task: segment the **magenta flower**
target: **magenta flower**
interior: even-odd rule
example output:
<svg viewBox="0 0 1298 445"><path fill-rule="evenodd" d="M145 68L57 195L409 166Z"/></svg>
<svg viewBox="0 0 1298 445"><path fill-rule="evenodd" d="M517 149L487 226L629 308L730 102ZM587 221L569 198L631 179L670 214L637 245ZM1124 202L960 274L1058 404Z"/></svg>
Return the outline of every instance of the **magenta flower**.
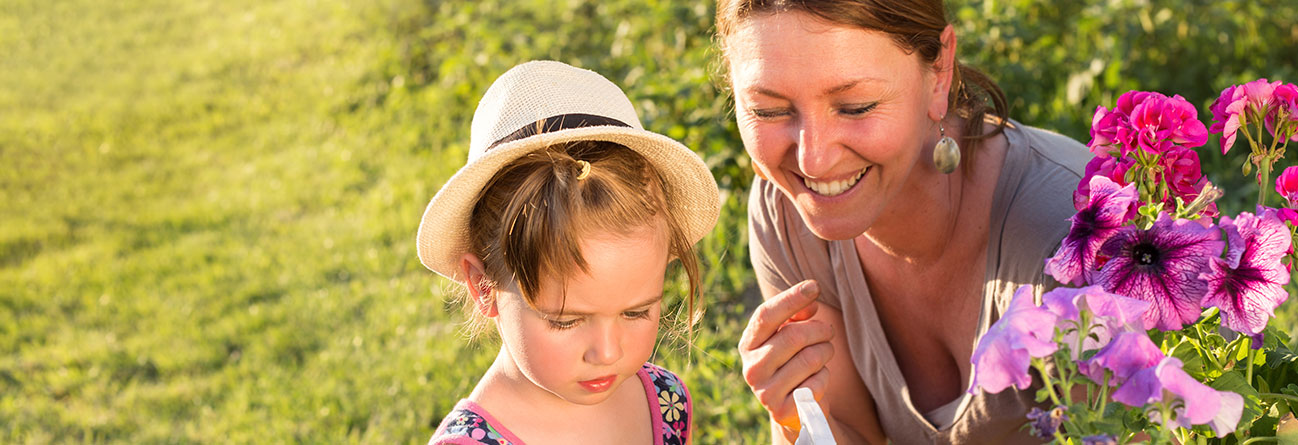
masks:
<svg viewBox="0 0 1298 445"><path fill-rule="evenodd" d="M1287 223L1292 226L1298 226L1298 212L1293 209L1287 208L1278 209L1278 217L1283 221ZM1291 245L1290 251L1292 251L1292 247Z"/></svg>
<svg viewBox="0 0 1298 445"><path fill-rule="evenodd" d="M1028 371L1031 357L1046 357L1058 349L1052 338L1057 315L1034 305L1032 286L1024 285L1016 291L1005 314L991 326L979 341L972 355L973 381L968 393L974 394L980 388L989 393L997 393L1011 386L1025 390L1031 383L1031 377Z"/></svg>
<svg viewBox="0 0 1298 445"><path fill-rule="evenodd" d="M1273 209L1259 207L1260 216L1244 212L1233 220L1228 217L1221 218L1220 226L1226 233L1228 247L1223 258L1213 257L1209 265L1210 269L1199 276L1208 283L1207 293L1201 303L1202 307L1219 307L1224 326L1240 333L1259 334L1273 316L1275 308L1288 299L1288 294L1283 286L1289 282L1290 274L1281 262L1291 245L1290 232Z"/></svg>
<svg viewBox="0 0 1298 445"><path fill-rule="evenodd" d="M1129 183L1125 178L1127 171L1134 165L1135 161L1129 158L1106 156L1095 156L1087 163L1082 181L1079 182L1078 187L1073 194L1074 208L1079 211L1086 207L1090 200L1090 180L1096 176L1103 176L1122 187Z"/></svg>
<svg viewBox="0 0 1298 445"><path fill-rule="evenodd" d="M1124 331L1117 334L1114 339L1097 352L1094 356L1079 363L1079 371L1097 383L1103 383L1105 369L1111 372L1110 386L1116 386L1124 382L1137 372L1158 364L1165 356L1158 346L1153 343L1144 331Z"/></svg>
<svg viewBox="0 0 1298 445"><path fill-rule="evenodd" d="M1099 175L1091 177L1089 189L1090 195L1087 205L1076 213L1071 219L1072 223L1070 230L1053 256L1045 261L1045 272L1060 282L1072 285L1082 284L1096 267L1096 255L1101 245L1121 228L1130 219L1137 215L1137 198L1134 185L1120 186L1107 178Z"/></svg>
<svg viewBox="0 0 1298 445"><path fill-rule="evenodd" d="M1178 95L1171 97L1156 92L1130 91L1120 96L1113 110L1098 107L1093 117L1091 133L1092 138L1087 147L1098 156L1118 155L1123 158L1138 147L1151 154L1160 153L1177 146L1196 147L1204 144L1207 139L1207 132L1202 122L1197 119L1197 108Z"/></svg>
<svg viewBox="0 0 1298 445"><path fill-rule="evenodd" d="M1059 317L1056 326L1064 334L1061 343L1076 347L1077 335L1083 331L1086 335L1080 350L1070 350L1072 357L1077 360L1082 351L1098 349L1106 346L1116 333L1143 328L1144 322L1142 316L1149 306L1147 302L1107 292L1097 285L1077 289L1062 287L1047 292L1042 298L1044 307ZM1091 314L1087 326L1080 326L1083 312Z"/></svg>
<svg viewBox="0 0 1298 445"><path fill-rule="evenodd" d="M1244 125L1250 111L1255 113L1267 111L1273 99L1275 88L1280 86L1280 82L1268 83L1264 77L1251 82L1226 88L1219 97L1210 107L1214 121L1210 128L1211 132L1221 132L1222 155L1226 153L1233 146L1239 128Z"/></svg>
<svg viewBox="0 0 1298 445"><path fill-rule="evenodd" d="M1197 116L1197 109L1178 94L1170 98L1159 93L1151 93L1133 108L1130 117L1130 124L1137 137L1132 141L1151 153L1162 153L1173 146L1190 147L1199 147L1207 141L1207 130Z"/></svg>
<svg viewBox="0 0 1298 445"><path fill-rule="evenodd" d="M1298 87L1293 84L1285 84L1277 86L1273 93L1274 107L1266 117L1266 127L1277 139L1283 139L1287 136L1291 141L1298 141Z"/></svg>
<svg viewBox="0 0 1298 445"><path fill-rule="evenodd" d="M1149 403L1174 403L1175 419L1160 419L1157 412L1151 414L1152 420L1171 426L1189 427L1193 425L1208 424L1219 438L1233 432L1242 414L1243 398L1239 394L1228 391L1217 391L1192 378L1182 368L1182 361L1173 357L1165 357L1156 365L1137 372L1112 395L1114 400L1133 407L1141 407Z"/></svg>
<svg viewBox="0 0 1298 445"><path fill-rule="evenodd" d="M1277 177L1275 188L1276 192L1286 199L1290 207L1298 207L1298 167L1291 166L1284 169L1282 173Z"/></svg>
<svg viewBox="0 0 1298 445"><path fill-rule="evenodd" d="M1165 330L1179 330L1187 323L1194 321L1200 313L1200 301L1208 288L1198 275L1205 269L1209 258L1218 256L1224 247L1218 230L1206 228L1195 221L1179 219L1175 220L1161 212L1154 224L1147 231L1127 225L1101 246L1100 254L1111 258L1093 277L1093 282L1101 285L1107 291L1124 295L1151 303L1151 307L1143 316L1145 329L1156 327Z"/></svg>

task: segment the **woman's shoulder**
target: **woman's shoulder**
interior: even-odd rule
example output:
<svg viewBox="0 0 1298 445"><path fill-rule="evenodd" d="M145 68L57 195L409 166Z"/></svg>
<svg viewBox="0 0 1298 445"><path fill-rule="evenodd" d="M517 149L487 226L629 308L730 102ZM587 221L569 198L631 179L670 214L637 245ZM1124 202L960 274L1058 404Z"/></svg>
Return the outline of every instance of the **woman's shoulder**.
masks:
<svg viewBox="0 0 1298 445"><path fill-rule="evenodd" d="M461 401L444 417L428 444L433 445L444 444L467 445L506 445L516 443L507 439L501 428L497 425L493 425L491 416L474 403L466 399Z"/></svg>
<svg viewBox="0 0 1298 445"><path fill-rule="evenodd" d="M1068 136L1046 129L1025 125L1012 120L1006 127L1006 132L1022 136L1018 138L1011 137L1011 145L1015 145L1027 155L1030 160L1036 161L1057 173L1069 174L1079 179L1084 173L1085 165L1093 156L1084 144Z"/></svg>

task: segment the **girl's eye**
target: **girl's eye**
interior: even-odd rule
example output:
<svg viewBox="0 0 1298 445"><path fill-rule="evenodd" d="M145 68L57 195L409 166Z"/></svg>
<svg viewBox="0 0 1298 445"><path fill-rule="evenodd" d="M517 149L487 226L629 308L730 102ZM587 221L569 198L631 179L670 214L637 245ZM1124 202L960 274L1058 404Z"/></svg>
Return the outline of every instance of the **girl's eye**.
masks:
<svg viewBox="0 0 1298 445"><path fill-rule="evenodd" d="M552 320L547 320L551 328L557 330L564 330L572 328L576 325L579 320L578 319L564 320L554 320L550 319Z"/></svg>
<svg viewBox="0 0 1298 445"><path fill-rule="evenodd" d="M840 113L848 116L857 117L861 116L873 110L877 105L877 103L870 103L872 104L856 106L858 105L844 107L840 109Z"/></svg>
<svg viewBox="0 0 1298 445"><path fill-rule="evenodd" d="M752 115L759 119L766 120L774 119L790 115L791 113L790 109L780 108L768 108L756 109L754 108L749 110Z"/></svg>
<svg viewBox="0 0 1298 445"><path fill-rule="evenodd" d="M648 319L650 310L646 309L647 310L633 311L628 311L623 313L623 316L628 319Z"/></svg>

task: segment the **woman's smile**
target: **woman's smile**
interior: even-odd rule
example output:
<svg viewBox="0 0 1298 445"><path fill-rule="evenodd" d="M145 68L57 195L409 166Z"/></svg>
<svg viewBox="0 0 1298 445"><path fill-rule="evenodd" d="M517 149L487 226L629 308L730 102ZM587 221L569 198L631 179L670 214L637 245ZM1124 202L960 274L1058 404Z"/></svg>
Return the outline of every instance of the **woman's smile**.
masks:
<svg viewBox="0 0 1298 445"><path fill-rule="evenodd" d="M867 167L861 170L851 177L837 180L825 181L803 177L802 179L805 186L816 194L827 197L833 197L842 194L859 183L861 179L871 168Z"/></svg>

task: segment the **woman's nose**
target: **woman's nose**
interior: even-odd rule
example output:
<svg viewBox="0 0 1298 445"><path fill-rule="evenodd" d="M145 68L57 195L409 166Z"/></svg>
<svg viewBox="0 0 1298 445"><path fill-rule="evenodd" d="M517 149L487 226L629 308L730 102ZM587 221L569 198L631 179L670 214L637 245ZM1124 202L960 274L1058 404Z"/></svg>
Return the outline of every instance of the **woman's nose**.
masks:
<svg viewBox="0 0 1298 445"><path fill-rule="evenodd" d="M804 176L812 178L818 178L831 174L841 155L842 150L837 149L837 134L830 120L814 115L804 115L798 124L797 146L795 150L799 169Z"/></svg>
<svg viewBox="0 0 1298 445"><path fill-rule="evenodd" d="M593 337L590 342L584 357L585 362L596 365L611 365L615 363L622 357L621 338L621 333L615 323L605 323L593 330Z"/></svg>

